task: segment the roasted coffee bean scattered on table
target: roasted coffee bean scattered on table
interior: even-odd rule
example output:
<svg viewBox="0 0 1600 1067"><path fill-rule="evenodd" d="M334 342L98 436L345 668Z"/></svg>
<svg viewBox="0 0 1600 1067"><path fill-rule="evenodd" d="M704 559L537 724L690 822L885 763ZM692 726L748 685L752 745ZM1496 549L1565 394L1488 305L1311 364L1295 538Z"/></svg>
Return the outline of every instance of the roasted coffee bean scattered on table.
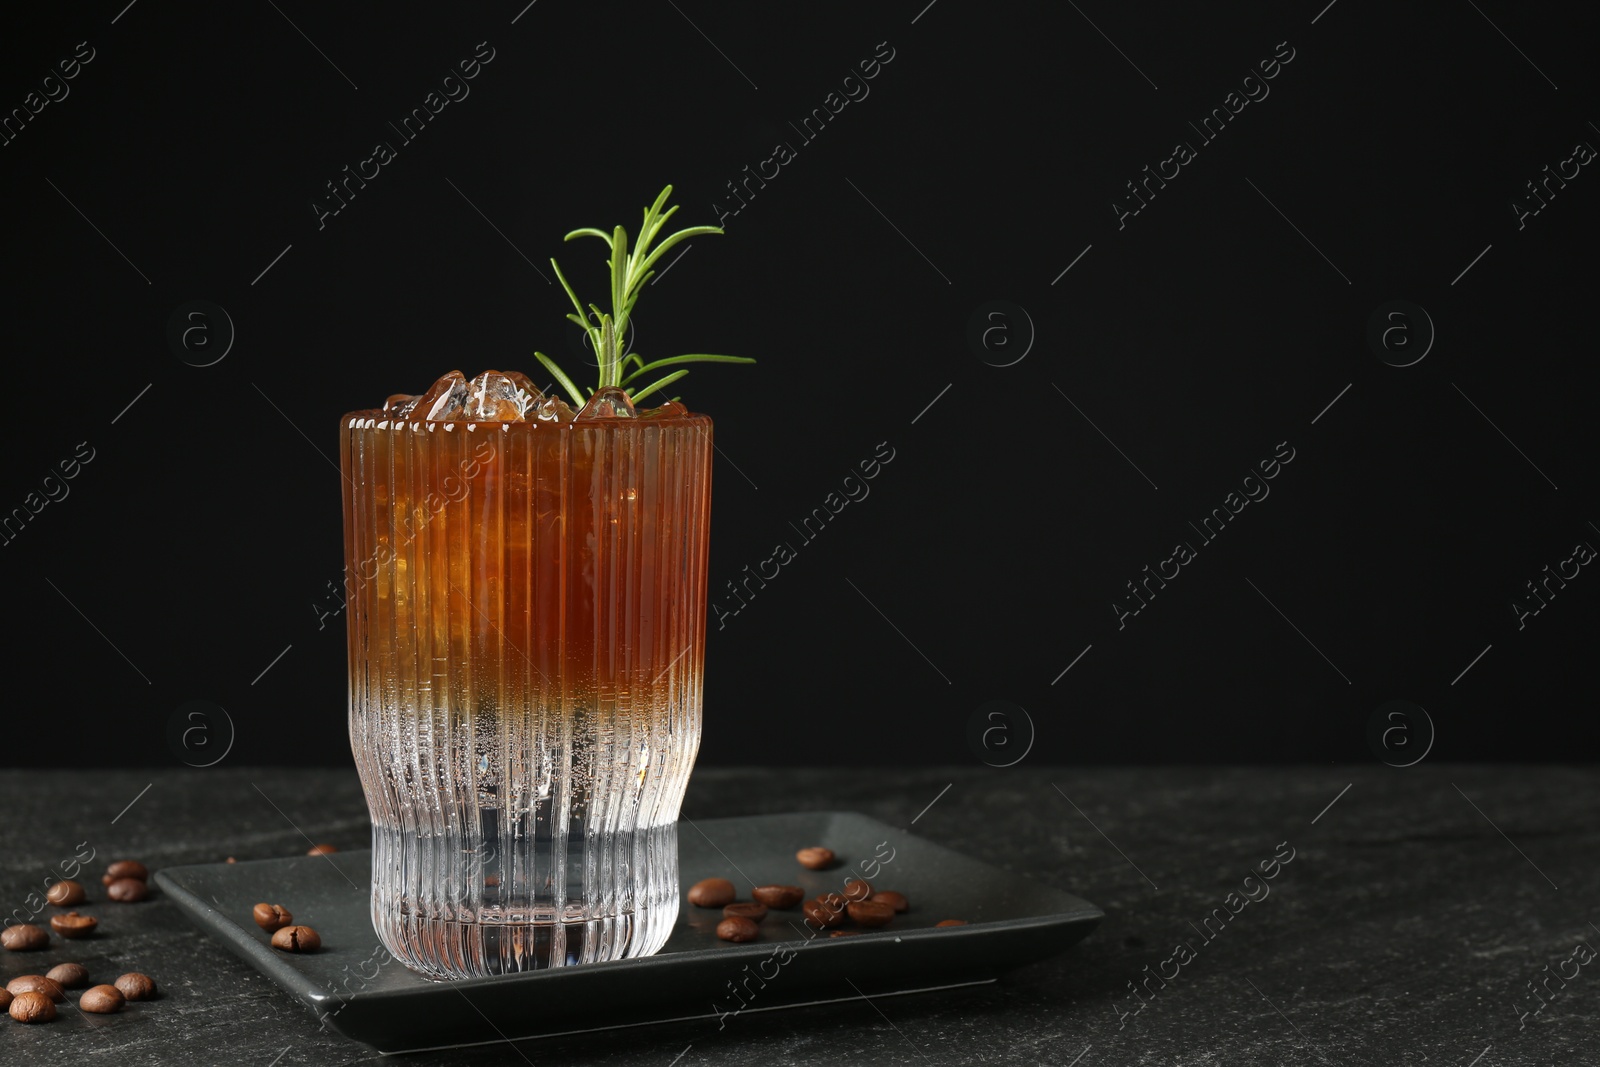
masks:
<svg viewBox="0 0 1600 1067"><path fill-rule="evenodd" d="M757 887L752 890L752 899L772 909L781 910L792 909L805 899L804 890L797 886L767 885Z"/></svg>
<svg viewBox="0 0 1600 1067"><path fill-rule="evenodd" d="M814 846L801 849L796 853L796 858L801 865L812 870L826 869L835 863L835 854L832 850L818 846Z"/></svg>
<svg viewBox="0 0 1600 1067"><path fill-rule="evenodd" d="M76 910L62 915L58 914L51 917L50 924L53 930L63 939L74 939L87 936L93 932L99 923L95 917L80 915Z"/></svg>
<svg viewBox="0 0 1600 1067"><path fill-rule="evenodd" d="M272 936L271 943L274 948L289 952L315 952L321 947L320 937L313 928L302 926L287 926L279 929Z"/></svg>
<svg viewBox="0 0 1600 1067"><path fill-rule="evenodd" d="M126 999L120 990L114 985L102 984L93 987L85 991L79 1000L78 1005L83 1011L99 1014L108 1014L120 1011L124 1005Z"/></svg>
<svg viewBox="0 0 1600 1067"><path fill-rule="evenodd" d="M157 993L156 983L146 975L136 972L130 972L119 977L115 983L115 987L127 1001L153 1000Z"/></svg>
<svg viewBox="0 0 1600 1067"><path fill-rule="evenodd" d="M135 879L142 882L148 880L149 873L147 867L138 861L128 860L120 860L111 864L102 878L103 885L109 886L116 881L127 878Z"/></svg>
<svg viewBox="0 0 1600 1067"><path fill-rule="evenodd" d="M89 972L79 964L69 962L56 965L46 972L46 977L56 982L64 989L77 989L89 985Z"/></svg>
<svg viewBox="0 0 1600 1067"><path fill-rule="evenodd" d="M31 951L44 948L48 944L49 936L41 927L28 923L20 923L5 928L0 934L0 946L12 951Z"/></svg>
<svg viewBox="0 0 1600 1067"><path fill-rule="evenodd" d="M54 980L42 975L23 975L10 980L5 989L15 997L26 992L35 992L44 994L56 1003L66 1002L66 995L60 984Z"/></svg>
<svg viewBox="0 0 1600 1067"><path fill-rule="evenodd" d="M46 892L46 901L54 906L63 907L70 906L84 902L87 896L81 883L71 880L65 880L52 884Z"/></svg>
<svg viewBox="0 0 1600 1067"><path fill-rule="evenodd" d="M697 883L689 889L687 896L690 903L698 907L719 908L734 902L736 892L733 883L726 878L708 878Z"/></svg>
<svg viewBox="0 0 1600 1067"><path fill-rule="evenodd" d="M869 899L890 904L896 913L906 913L909 909L908 899L901 893L888 890L877 890L872 893Z"/></svg>
<svg viewBox="0 0 1600 1067"><path fill-rule="evenodd" d="M147 898L149 890L146 882L140 878L126 877L109 882L106 890L108 898L113 901L125 903L142 901Z"/></svg>
<svg viewBox="0 0 1600 1067"><path fill-rule="evenodd" d="M9 1004L9 1013L14 1020L24 1023L38 1023L51 1021L56 1018L56 1010L54 1002L44 994L36 992L24 992L14 997Z"/></svg>

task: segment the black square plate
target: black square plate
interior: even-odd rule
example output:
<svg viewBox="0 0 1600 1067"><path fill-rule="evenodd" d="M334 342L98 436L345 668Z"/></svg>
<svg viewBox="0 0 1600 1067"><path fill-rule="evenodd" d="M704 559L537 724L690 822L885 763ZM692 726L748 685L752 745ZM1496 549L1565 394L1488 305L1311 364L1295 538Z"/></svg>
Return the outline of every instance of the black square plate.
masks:
<svg viewBox="0 0 1600 1067"><path fill-rule="evenodd" d="M157 872L156 881L202 928L351 1038L394 1052L698 1018L991 981L1003 971L1055 954L1086 936L1104 913L1077 897L1036 884L854 812L814 812L684 822L679 825L680 879L685 887L707 877L728 877L748 900L748 883L800 885L811 896L837 889L880 856L875 886L905 893L912 907L886 927L845 937L810 937L799 910L770 912L756 941L730 945L714 937L720 911L682 905L675 930L662 951L651 957L451 982L430 981L407 970L382 949L369 921L370 851L172 868ZM252 906L261 901L280 903L322 936L322 951L301 956L278 952L251 919ZM834 849L839 866L815 873L798 866L794 850L813 843ZM934 928L943 919L967 919L967 926Z"/></svg>

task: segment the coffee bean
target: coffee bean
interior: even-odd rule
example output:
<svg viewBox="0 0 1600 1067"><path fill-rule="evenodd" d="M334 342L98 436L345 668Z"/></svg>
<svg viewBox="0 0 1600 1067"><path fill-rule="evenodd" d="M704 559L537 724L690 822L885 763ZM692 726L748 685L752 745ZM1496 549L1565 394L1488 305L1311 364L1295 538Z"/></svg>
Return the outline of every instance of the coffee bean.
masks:
<svg viewBox="0 0 1600 1067"><path fill-rule="evenodd" d="M252 916L256 924L269 934L293 923L293 915L279 904L257 903L253 909Z"/></svg>
<svg viewBox="0 0 1600 1067"><path fill-rule="evenodd" d="M149 872L145 865L137 861L127 860L120 860L111 864L102 878L102 883L108 886L114 882L126 878L132 878L141 881L147 881Z"/></svg>
<svg viewBox="0 0 1600 1067"><path fill-rule="evenodd" d="M951 919L940 921L934 925L937 927L954 927L968 925L967 920Z"/></svg>
<svg viewBox="0 0 1600 1067"><path fill-rule="evenodd" d="M49 935L41 928L27 922L6 927L0 934L0 946L12 951L28 951L42 949L48 944Z"/></svg>
<svg viewBox="0 0 1600 1067"><path fill-rule="evenodd" d="M230 856L226 858L225 863L230 864L234 864L238 862L235 857Z"/></svg>
<svg viewBox="0 0 1600 1067"><path fill-rule="evenodd" d="M101 984L86 990L79 999L78 1005L83 1011L100 1014L108 1014L120 1011L124 1005L126 997L115 985Z"/></svg>
<svg viewBox="0 0 1600 1067"><path fill-rule="evenodd" d="M708 878L697 883L688 890L687 899L693 905L700 907L719 908L731 903L735 899L736 893L733 883L726 878Z"/></svg>
<svg viewBox="0 0 1600 1067"><path fill-rule="evenodd" d="M137 878L127 877L110 882L107 888L107 897L113 901L120 902L136 902L144 900L148 895L149 890L146 882Z"/></svg>
<svg viewBox="0 0 1600 1067"><path fill-rule="evenodd" d="M56 1003L66 1002L66 995L60 984L51 978L41 975L25 975L11 979L5 988L15 997L26 992L35 992L43 994Z"/></svg>
<svg viewBox="0 0 1600 1067"><path fill-rule="evenodd" d="M842 925L845 919L845 911L846 903L842 897L837 894L826 894L826 895L807 901L801 906L808 922L814 923L819 927L830 928Z"/></svg>
<svg viewBox="0 0 1600 1067"><path fill-rule="evenodd" d="M728 918L744 918L759 924L768 914L767 906L758 902L740 902L727 905L723 910L724 916Z"/></svg>
<svg viewBox="0 0 1600 1067"><path fill-rule="evenodd" d="M835 861L835 855L832 850L818 846L800 849L795 856L802 866L812 870L820 870L832 866Z"/></svg>
<svg viewBox="0 0 1600 1067"><path fill-rule="evenodd" d="M283 927L273 934L271 941L273 947L286 952L315 952L321 947L320 937L314 929L301 925Z"/></svg>
<svg viewBox="0 0 1600 1067"><path fill-rule="evenodd" d="M849 901L860 901L869 899L874 891L870 883L859 879L853 879L845 883L841 894Z"/></svg>
<svg viewBox="0 0 1600 1067"><path fill-rule="evenodd" d="M86 895L84 888L79 882L71 880L64 880L51 885L46 893L46 899L50 904L60 907L75 905L84 902Z"/></svg>
<svg viewBox="0 0 1600 1067"><path fill-rule="evenodd" d="M893 919L894 911L892 905L883 902L867 900L849 902L847 910L849 917L860 926L873 927L886 925Z"/></svg>
<svg viewBox="0 0 1600 1067"><path fill-rule="evenodd" d="M309 856L326 855L335 853L339 850L334 846L330 844L316 844L305 853Z"/></svg>
<svg viewBox="0 0 1600 1067"><path fill-rule="evenodd" d="M13 995L4 989L0 987L0 1011L8 1008L13 999Z"/></svg>
<svg viewBox="0 0 1600 1067"><path fill-rule="evenodd" d="M899 892L886 890L878 890L871 895L870 900L888 903L898 913L906 913L909 909L909 904L907 898Z"/></svg>
<svg viewBox="0 0 1600 1067"><path fill-rule="evenodd" d="M154 999L157 994L157 987L153 980L146 975L136 972L130 972L119 977L115 983L115 987L127 1001L138 1001Z"/></svg>
<svg viewBox="0 0 1600 1067"><path fill-rule="evenodd" d="M752 890L752 899L774 910L785 910L793 908L804 899L804 891L800 887L779 885L759 886Z"/></svg>
<svg viewBox="0 0 1600 1067"><path fill-rule="evenodd" d="M46 972L46 977L56 982L64 989L77 989L89 985L89 974L85 968L76 963L62 963L53 967Z"/></svg>
<svg viewBox="0 0 1600 1067"><path fill-rule="evenodd" d="M738 917L731 917L721 920L716 929L718 938L731 942L747 942L755 939L759 933L757 923L748 918Z"/></svg>
<svg viewBox="0 0 1600 1067"><path fill-rule="evenodd" d="M99 921L94 917L81 915L74 911L65 914L52 916L49 922L52 928L61 938L72 939L84 937L94 932Z"/></svg>
<svg viewBox="0 0 1600 1067"><path fill-rule="evenodd" d="M14 1020L24 1023L39 1023L51 1021L57 1016L54 1002L44 994L36 992L24 992L14 997L9 1006L9 1013Z"/></svg>

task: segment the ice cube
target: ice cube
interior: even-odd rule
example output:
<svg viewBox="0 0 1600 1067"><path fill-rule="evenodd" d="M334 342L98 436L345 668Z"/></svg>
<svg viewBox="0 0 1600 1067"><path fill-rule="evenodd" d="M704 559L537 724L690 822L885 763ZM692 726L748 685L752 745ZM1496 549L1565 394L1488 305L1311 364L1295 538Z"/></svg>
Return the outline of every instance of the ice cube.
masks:
<svg viewBox="0 0 1600 1067"><path fill-rule="evenodd" d="M515 387L527 393L530 397L534 398L528 409L530 412L543 398L543 393L526 375L516 371L504 372L504 377L510 381Z"/></svg>
<svg viewBox="0 0 1600 1067"><path fill-rule="evenodd" d="M637 416L634 406L625 391L617 387L607 387L595 393L578 413L576 419L583 420L613 418L632 418Z"/></svg>
<svg viewBox="0 0 1600 1067"><path fill-rule="evenodd" d="M515 422L526 421L544 398L540 392L524 375L514 372L509 373L487 370L468 383L468 395L466 405L466 418L492 422Z"/></svg>
<svg viewBox="0 0 1600 1067"><path fill-rule="evenodd" d="M400 418L405 418L410 413L418 398L409 394L396 394L388 398L383 409L385 413Z"/></svg>
<svg viewBox="0 0 1600 1067"><path fill-rule="evenodd" d="M534 413L536 418L541 421L564 423L574 420L574 412L561 396L554 394L549 394L537 407Z"/></svg>
<svg viewBox="0 0 1600 1067"><path fill-rule="evenodd" d="M675 418L689 415L688 409L680 401L672 400L653 408L646 409L640 413L640 417L651 418Z"/></svg>
<svg viewBox="0 0 1600 1067"><path fill-rule="evenodd" d="M464 417L468 395L468 383L459 370L453 370L437 380L431 388L417 399L410 413L410 418L434 421L458 419Z"/></svg>

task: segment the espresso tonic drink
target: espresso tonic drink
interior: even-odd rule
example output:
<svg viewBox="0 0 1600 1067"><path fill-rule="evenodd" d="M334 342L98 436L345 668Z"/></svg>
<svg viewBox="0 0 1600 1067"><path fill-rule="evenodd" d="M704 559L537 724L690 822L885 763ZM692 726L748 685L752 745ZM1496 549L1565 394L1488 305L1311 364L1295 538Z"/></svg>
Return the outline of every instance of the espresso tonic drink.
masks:
<svg viewBox="0 0 1600 1067"><path fill-rule="evenodd" d="M678 910L676 819L700 738L712 422L674 403L635 411L621 390L605 389L578 413L518 375L488 372L469 382L453 371L421 397L395 397L381 410L353 412L340 423L348 602L350 737L373 822L372 917L377 934L394 957L421 973L440 978L488 975L647 955L665 943Z"/></svg>

